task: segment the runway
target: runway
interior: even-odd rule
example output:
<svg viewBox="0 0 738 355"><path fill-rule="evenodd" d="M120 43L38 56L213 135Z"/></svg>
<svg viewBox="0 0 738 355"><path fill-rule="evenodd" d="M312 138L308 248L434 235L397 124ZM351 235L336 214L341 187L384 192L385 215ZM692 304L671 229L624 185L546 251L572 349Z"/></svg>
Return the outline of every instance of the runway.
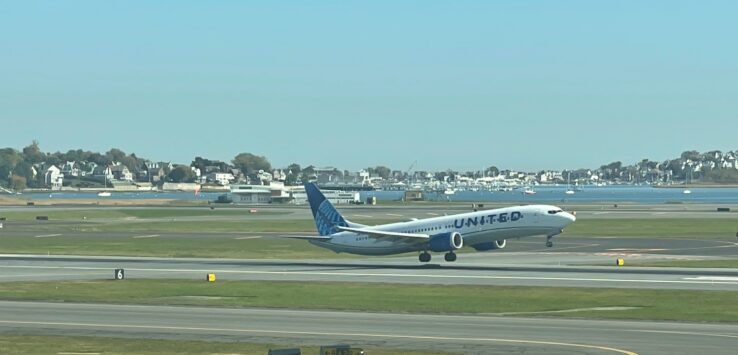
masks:
<svg viewBox="0 0 738 355"><path fill-rule="evenodd" d="M738 342L738 325L652 322L577 320L463 315L459 316L287 310L111 305L0 301L0 332L39 334L83 335L147 338L194 339L225 341L241 341L265 343L296 343L302 345L325 345L337 343L347 343L357 346L451 351L472 354L510 353L551 354L669 354L682 353L733 354Z"/></svg>
<svg viewBox="0 0 738 355"><path fill-rule="evenodd" d="M723 290L738 291L738 270L729 269L649 268L618 268L614 266L566 266L531 264L527 265L490 262L486 254L463 254L464 262L422 265L413 257L323 261L309 260L232 260L224 259L108 257L37 256L0 255L0 282L19 281L112 279L113 269L124 268L128 279L203 279L207 273L216 273L219 280L320 281L419 284L581 287L708 290ZM532 257L541 258L540 253L533 253Z"/></svg>

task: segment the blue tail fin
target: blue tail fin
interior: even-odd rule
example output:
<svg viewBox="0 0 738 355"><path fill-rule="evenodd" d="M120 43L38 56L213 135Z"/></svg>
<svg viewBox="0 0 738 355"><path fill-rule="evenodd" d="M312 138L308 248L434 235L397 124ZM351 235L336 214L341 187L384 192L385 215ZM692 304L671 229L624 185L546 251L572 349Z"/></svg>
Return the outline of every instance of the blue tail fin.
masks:
<svg viewBox="0 0 738 355"><path fill-rule="evenodd" d="M316 185L312 183L307 183L305 187L308 199L316 225L318 231L321 236L325 236L333 234L337 232L336 226L349 227L348 223L344 218L325 197L320 191Z"/></svg>

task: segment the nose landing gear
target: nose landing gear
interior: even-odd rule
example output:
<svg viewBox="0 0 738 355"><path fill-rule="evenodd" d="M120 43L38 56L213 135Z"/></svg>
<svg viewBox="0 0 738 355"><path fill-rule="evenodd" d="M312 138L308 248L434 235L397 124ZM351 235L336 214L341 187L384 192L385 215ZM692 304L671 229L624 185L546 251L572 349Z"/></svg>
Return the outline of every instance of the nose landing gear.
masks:
<svg viewBox="0 0 738 355"><path fill-rule="evenodd" d="M552 238L557 235L563 232L563 230L559 230L558 232L547 236L546 243L546 247L550 248L551 247L553 246Z"/></svg>

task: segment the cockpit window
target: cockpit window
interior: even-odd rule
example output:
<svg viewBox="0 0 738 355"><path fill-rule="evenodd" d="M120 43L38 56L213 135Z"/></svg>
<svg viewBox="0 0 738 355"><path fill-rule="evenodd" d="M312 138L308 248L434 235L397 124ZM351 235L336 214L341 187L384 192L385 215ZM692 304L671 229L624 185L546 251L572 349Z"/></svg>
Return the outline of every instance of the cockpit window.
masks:
<svg viewBox="0 0 738 355"><path fill-rule="evenodd" d="M563 210L550 210L549 209L548 214L553 214L551 215L563 212Z"/></svg>

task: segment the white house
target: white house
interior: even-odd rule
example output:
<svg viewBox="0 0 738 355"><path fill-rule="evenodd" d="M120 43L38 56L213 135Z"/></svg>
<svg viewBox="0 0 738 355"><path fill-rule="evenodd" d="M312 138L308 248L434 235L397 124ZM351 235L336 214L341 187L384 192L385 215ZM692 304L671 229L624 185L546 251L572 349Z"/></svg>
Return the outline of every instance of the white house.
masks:
<svg viewBox="0 0 738 355"><path fill-rule="evenodd" d="M230 173L213 172L209 174L208 175L208 180L212 182L216 182L222 185L229 185L231 181L235 180L235 177Z"/></svg>
<svg viewBox="0 0 738 355"><path fill-rule="evenodd" d="M110 172L113 177L117 180L122 181L133 181L133 175L130 171L126 166L121 164L122 165L114 165L110 167Z"/></svg>
<svg viewBox="0 0 738 355"><path fill-rule="evenodd" d="M61 170L65 177L76 177L80 175L80 170L77 163L74 161L67 161L63 166Z"/></svg>
<svg viewBox="0 0 738 355"><path fill-rule="evenodd" d="M53 190L61 190L63 183L63 179L64 175L60 169L53 165L47 169L47 170L44 176L45 185L50 187Z"/></svg>

